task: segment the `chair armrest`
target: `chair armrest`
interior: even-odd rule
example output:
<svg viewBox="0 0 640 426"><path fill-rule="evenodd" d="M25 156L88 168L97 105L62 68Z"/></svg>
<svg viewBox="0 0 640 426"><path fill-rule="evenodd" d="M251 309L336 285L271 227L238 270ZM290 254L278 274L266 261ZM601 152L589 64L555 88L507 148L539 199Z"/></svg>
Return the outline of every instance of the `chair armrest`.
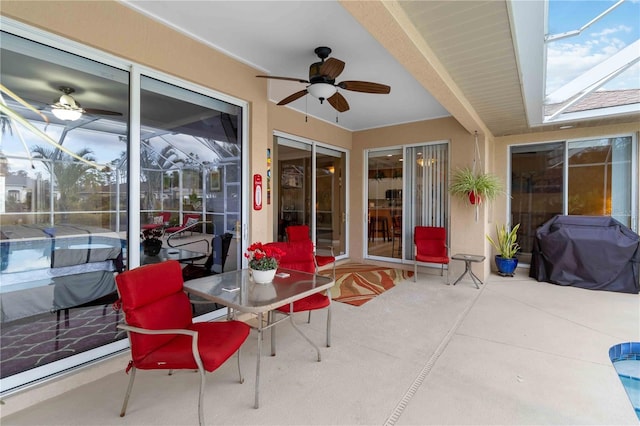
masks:
<svg viewBox="0 0 640 426"><path fill-rule="evenodd" d="M153 335L172 334L178 334L189 335L193 337L197 337L198 333L197 331L184 329L162 329L154 330L141 328L124 324L118 324L117 328L128 331L143 334Z"/></svg>
<svg viewBox="0 0 640 426"><path fill-rule="evenodd" d="M327 249L330 251L331 255L331 256L335 257L334 253L334 249L333 246L322 246L322 248Z"/></svg>
<svg viewBox="0 0 640 426"><path fill-rule="evenodd" d="M192 352L195 361L200 371L204 373L204 368L198 349L198 332L193 330L183 329L162 329L154 330L141 328L124 324L118 324L117 328L131 332L142 334L153 335L173 334L178 335L178 334L191 336L192 340Z"/></svg>

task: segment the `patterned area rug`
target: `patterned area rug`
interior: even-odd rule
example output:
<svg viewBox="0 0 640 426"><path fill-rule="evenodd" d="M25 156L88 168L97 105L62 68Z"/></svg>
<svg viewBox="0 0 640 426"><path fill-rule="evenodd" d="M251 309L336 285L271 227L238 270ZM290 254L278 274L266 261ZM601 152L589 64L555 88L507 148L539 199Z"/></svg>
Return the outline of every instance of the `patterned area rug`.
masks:
<svg viewBox="0 0 640 426"><path fill-rule="evenodd" d="M392 288L398 283L405 279L413 276L413 271L409 271L373 265L357 264L347 264L336 267L336 285L332 288L331 292L333 300L356 306L362 305L375 297ZM331 271L323 271L323 275L330 275Z"/></svg>

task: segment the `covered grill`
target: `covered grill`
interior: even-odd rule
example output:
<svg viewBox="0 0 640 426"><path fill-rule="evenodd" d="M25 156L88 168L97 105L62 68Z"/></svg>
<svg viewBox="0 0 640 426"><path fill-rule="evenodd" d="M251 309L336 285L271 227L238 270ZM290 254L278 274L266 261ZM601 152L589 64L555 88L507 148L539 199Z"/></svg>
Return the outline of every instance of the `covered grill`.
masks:
<svg viewBox="0 0 640 426"><path fill-rule="evenodd" d="M536 230L531 262L530 277L556 284L598 290L603 290L637 294L640 290L639 272L640 266L640 237L620 222L610 217L602 216L569 216L557 215Z"/></svg>

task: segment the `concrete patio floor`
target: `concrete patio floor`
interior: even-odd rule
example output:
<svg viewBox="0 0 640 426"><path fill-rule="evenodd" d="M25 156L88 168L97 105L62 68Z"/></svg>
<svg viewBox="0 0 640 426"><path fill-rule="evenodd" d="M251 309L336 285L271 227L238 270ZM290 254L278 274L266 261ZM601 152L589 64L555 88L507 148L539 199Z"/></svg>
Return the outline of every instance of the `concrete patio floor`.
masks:
<svg viewBox="0 0 640 426"><path fill-rule="evenodd" d="M321 347L323 360L317 363L313 349L285 322L278 330L278 355L262 359L261 408L253 409L255 376L256 336L253 331L243 348L241 361L246 383L238 384L235 358L208 376L205 397L205 421L212 425L318 425L533 424L640 424L608 356L608 349L617 343L640 340L640 296L559 286L528 279L526 269L511 279L492 275L478 291L467 277L455 286L447 286L434 269L419 273L418 281L407 280L359 308L334 301L332 348ZM97 380L74 388L68 379L48 386L57 396L1 418L2 425L197 425L198 373L182 371L169 376L161 372L139 371L125 418L118 417L128 378L123 371L129 358L125 353L77 374L96 376ZM304 323L305 315L296 318L307 335L320 345L324 340L325 313L314 313L311 324ZM6 398L5 412L28 394ZM263 354L269 352L266 338Z"/></svg>

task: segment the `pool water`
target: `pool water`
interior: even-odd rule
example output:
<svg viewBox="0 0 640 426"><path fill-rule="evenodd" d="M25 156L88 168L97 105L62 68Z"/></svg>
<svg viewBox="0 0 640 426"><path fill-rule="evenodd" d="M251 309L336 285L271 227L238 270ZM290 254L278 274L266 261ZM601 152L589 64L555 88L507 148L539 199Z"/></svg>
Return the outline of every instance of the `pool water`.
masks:
<svg viewBox="0 0 640 426"><path fill-rule="evenodd" d="M623 385L639 420L640 418L640 342L627 342L612 347L609 352L610 358Z"/></svg>

